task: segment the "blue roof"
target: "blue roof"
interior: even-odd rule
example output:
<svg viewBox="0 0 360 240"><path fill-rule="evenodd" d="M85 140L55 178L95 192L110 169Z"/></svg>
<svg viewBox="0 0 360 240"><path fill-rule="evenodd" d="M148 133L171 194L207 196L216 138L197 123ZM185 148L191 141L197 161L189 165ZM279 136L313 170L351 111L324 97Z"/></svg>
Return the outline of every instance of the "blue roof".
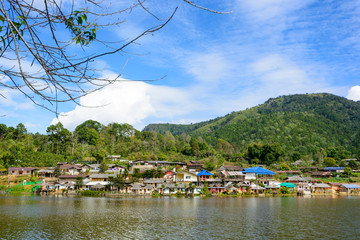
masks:
<svg viewBox="0 0 360 240"><path fill-rule="evenodd" d="M270 170L259 167L254 167L252 168L245 168L243 172L246 173L255 173L257 175L275 175L275 172L270 171Z"/></svg>
<svg viewBox="0 0 360 240"><path fill-rule="evenodd" d="M346 168L344 167L325 167L324 170L333 171L339 170L343 170Z"/></svg>
<svg viewBox="0 0 360 240"><path fill-rule="evenodd" d="M360 186L356 184L342 184L345 188L356 189L360 188Z"/></svg>
<svg viewBox="0 0 360 240"><path fill-rule="evenodd" d="M200 171L197 175L198 176L210 176L214 175L206 170L204 170Z"/></svg>

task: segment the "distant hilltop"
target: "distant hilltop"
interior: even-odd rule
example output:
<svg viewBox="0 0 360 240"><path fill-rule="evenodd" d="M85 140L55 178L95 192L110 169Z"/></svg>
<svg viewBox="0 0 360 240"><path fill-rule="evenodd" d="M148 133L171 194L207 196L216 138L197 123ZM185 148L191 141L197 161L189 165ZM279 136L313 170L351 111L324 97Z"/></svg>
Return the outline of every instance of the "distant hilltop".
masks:
<svg viewBox="0 0 360 240"><path fill-rule="evenodd" d="M300 94L283 96L276 98L271 98L263 104L243 111L233 112L222 117L194 124L182 125L184 124L151 124L145 127L143 131L154 131L162 133L168 131L175 135L179 135L185 133L195 137L201 137L209 143L216 145L218 139L223 139L239 149L245 149L249 144L256 143L279 143L283 146L284 150L292 152L296 151L302 154L311 154L317 149L321 148L342 147L348 151L353 152L359 152L360 146L360 102L356 102L332 94L324 93L316 94Z"/></svg>

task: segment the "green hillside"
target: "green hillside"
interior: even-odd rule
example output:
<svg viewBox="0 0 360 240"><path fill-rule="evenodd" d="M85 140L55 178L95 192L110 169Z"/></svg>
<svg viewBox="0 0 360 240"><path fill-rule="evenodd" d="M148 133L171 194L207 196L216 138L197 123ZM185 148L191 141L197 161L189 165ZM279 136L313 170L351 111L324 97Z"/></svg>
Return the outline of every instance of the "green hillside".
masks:
<svg viewBox="0 0 360 240"><path fill-rule="evenodd" d="M243 150L249 145L253 143L280 143L285 151L289 152L298 152L302 155L309 154L315 154L323 149L338 148L346 150L353 154L357 154L359 149L360 129L360 102L356 102L337 96L330 94L298 94L296 95L284 96L269 100L259 106L239 112L234 112L223 117L208 121L189 125L159 124L152 124L147 126L144 130L149 131L155 131L163 133L167 131L177 135L183 132L196 137L200 136L209 143L215 145L219 138L226 140L239 150Z"/></svg>

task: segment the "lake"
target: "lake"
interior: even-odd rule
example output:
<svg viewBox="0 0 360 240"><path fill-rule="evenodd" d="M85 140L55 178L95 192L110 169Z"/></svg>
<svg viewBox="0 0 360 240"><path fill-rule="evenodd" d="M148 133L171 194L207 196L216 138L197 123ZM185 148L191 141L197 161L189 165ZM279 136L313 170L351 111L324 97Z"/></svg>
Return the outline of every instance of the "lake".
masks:
<svg viewBox="0 0 360 240"><path fill-rule="evenodd" d="M301 197L237 198L156 198L134 197L112 198L33 196L0 196L0 239L360 239L360 198L356 196L332 197L313 197L305 198Z"/></svg>

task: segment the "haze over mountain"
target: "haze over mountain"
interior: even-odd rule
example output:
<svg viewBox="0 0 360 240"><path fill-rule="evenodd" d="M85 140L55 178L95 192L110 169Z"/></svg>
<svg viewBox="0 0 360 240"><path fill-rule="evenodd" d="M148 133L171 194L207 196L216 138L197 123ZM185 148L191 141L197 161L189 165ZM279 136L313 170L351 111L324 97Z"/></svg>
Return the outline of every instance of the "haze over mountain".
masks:
<svg viewBox="0 0 360 240"><path fill-rule="evenodd" d="M175 124L151 124L144 128L144 131L154 131L162 133L169 131L175 135L185 133L196 137L200 136L209 143L215 145L219 138L227 141L238 149L243 150L250 144L255 143L280 143L285 151L292 152L298 152L303 155L308 154L315 154L323 149L334 148L340 148L355 154L359 153L360 137L360 102L356 102L331 94L323 93L321 94L300 94L271 98L263 104L243 111L233 112L222 117L207 121L194 124L185 125Z"/></svg>

